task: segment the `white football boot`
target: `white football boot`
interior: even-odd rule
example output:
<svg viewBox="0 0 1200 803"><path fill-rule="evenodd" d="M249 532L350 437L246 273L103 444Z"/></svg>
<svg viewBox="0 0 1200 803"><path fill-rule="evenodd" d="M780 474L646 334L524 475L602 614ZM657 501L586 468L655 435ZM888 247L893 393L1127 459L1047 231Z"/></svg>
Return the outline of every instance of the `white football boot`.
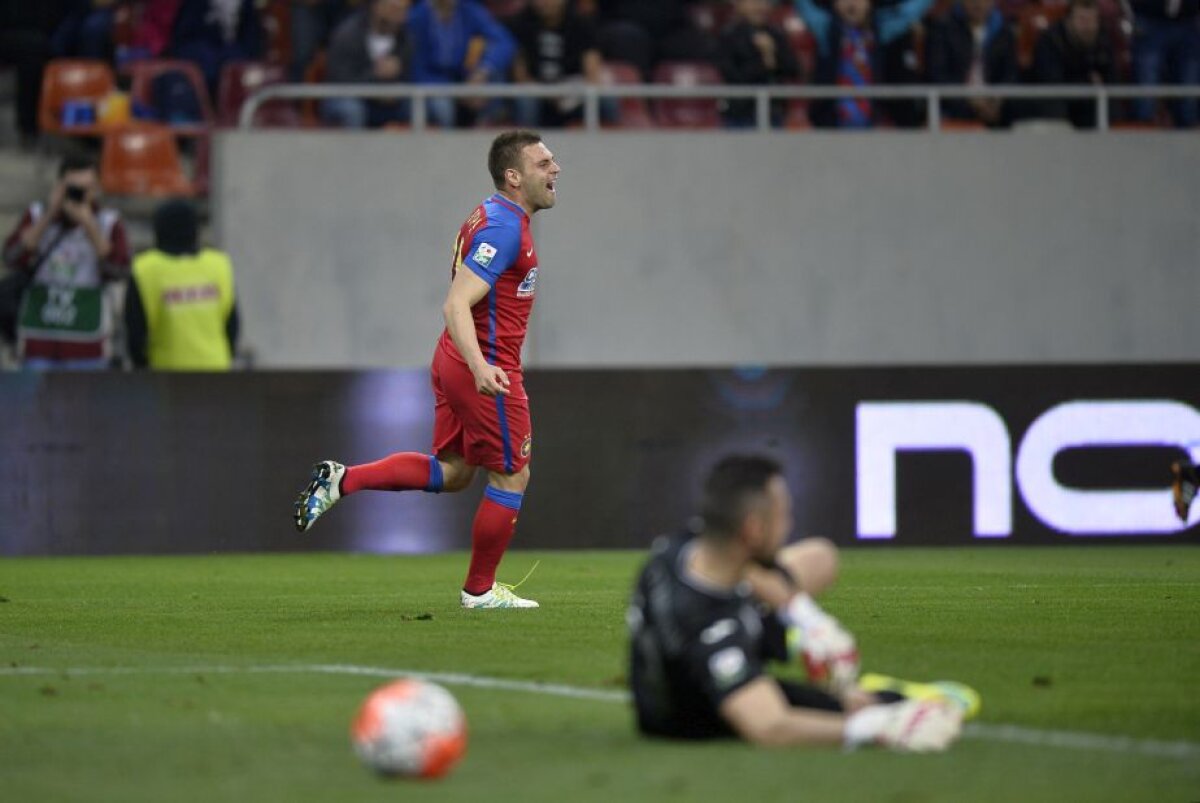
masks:
<svg viewBox="0 0 1200 803"><path fill-rule="evenodd" d="M331 460L325 460L313 466L311 480L306 488L297 498L294 511L294 523L297 530L303 532L308 531L318 518L325 513L341 498L340 483L346 469L344 465Z"/></svg>

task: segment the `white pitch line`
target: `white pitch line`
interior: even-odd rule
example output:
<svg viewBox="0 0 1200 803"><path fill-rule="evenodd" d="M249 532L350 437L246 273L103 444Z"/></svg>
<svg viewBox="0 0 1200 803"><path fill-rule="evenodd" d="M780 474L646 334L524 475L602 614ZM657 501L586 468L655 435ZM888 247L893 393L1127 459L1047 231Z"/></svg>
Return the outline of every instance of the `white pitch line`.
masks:
<svg viewBox="0 0 1200 803"><path fill-rule="evenodd" d="M268 674L289 673L363 676L385 678L409 676L449 685L522 692L577 699L624 703L630 700L629 692L572 686L564 684L517 680L458 673L437 672L343 664L282 664L272 665L229 666L225 665L165 667L75 667L58 669L45 667L0 667L0 676L56 676L138 675ZM1014 725L986 723L967 723L963 733L968 738L1028 745L1126 754L1130 753L1174 759L1200 759L1200 743L1185 741L1169 741L1075 731L1046 730Z"/></svg>

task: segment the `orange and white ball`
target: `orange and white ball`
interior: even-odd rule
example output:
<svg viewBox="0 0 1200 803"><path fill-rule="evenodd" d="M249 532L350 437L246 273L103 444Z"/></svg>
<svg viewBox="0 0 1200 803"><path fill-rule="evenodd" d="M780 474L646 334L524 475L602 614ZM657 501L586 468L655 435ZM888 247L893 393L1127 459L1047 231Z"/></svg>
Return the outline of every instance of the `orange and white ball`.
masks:
<svg viewBox="0 0 1200 803"><path fill-rule="evenodd" d="M466 719L460 706L451 693L435 683L409 678L389 683L374 690L363 703L351 726L351 735L355 751L364 763L382 774L408 777L435 778L445 775L464 755L467 742Z"/></svg>

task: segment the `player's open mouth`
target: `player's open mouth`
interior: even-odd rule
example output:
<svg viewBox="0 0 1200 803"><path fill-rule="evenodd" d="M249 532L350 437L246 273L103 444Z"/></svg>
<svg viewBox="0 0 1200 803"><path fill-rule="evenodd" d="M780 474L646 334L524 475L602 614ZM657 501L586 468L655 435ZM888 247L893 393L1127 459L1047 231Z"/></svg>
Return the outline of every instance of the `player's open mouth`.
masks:
<svg viewBox="0 0 1200 803"><path fill-rule="evenodd" d="M546 188L552 193L556 193L556 181L552 181L547 183Z"/></svg>

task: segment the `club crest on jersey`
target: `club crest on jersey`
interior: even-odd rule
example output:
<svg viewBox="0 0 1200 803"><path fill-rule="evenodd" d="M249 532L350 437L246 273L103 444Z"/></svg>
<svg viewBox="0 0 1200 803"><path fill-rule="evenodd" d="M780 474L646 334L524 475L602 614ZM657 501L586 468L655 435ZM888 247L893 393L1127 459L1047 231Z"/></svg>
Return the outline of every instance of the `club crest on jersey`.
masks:
<svg viewBox="0 0 1200 803"><path fill-rule="evenodd" d="M535 267L530 270L518 287L516 294L518 298L532 297L535 293L535 286L538 274L538 268Z"/></svg>
<svg viewBox="0 0 1200 803"><path fill-rule="evenodd" d="M497 249L488 243L482 242L478 247L471 259L482 267L488 267L497 253Z"/></svg>
<svg viewBox="0 0 1200 803"><path fill-rule="evenodd" d="M532 447L531 435L526 435L520 447L520 454L522 458L528 458L531 453Z"/></svg>

